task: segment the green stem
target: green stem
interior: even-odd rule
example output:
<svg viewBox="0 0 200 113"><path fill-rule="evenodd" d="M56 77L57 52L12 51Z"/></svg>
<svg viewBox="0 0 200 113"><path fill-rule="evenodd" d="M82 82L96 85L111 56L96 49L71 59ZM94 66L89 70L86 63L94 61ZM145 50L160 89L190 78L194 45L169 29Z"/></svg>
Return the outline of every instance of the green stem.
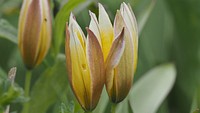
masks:
<svg viewBox="0 0 200 113"><path fill-rule="evenodd" d="M111 113L116 113L116 108L117 104L113 103L111 107Z"/></svg>
<svg viewBox="0 0 200 113"><path fill-rule="evenodd" d="M30 70L27 70L26 74L25 83L25 95L28 99L30 97L29 93L30 89L31 77L32 74ZM28 113L29 111L29 102L26 102L23 104L23 108L22 113Z"/></svg>

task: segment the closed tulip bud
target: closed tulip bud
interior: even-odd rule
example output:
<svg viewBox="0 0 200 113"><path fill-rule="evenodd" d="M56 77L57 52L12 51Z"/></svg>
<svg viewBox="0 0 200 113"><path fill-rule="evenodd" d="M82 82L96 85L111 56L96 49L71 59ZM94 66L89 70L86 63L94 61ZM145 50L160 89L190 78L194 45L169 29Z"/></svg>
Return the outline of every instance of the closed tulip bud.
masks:
<svg viewBox="0 0 200 113"><path fill-rule="evenodd" d="M67 62L68 76L72 90L81 106L85 111L89 111L93 110L96 106L98 102L105 82L105 78L104 63L103 54L99 43L97 38L91 30L87 28L88 36L86 40L85 36L82 31L72 14L70 16L69 25L66 26L66 43L65 50Z"/></svg>
<svg viewBox="0 0 200 113"><path fill-rule="evenodd" d="M23 0L23 4L21 9L18 28L18 37L19 47L25 66L29 69L31 69L40 64L46 55L48 51L50 45L51 39L51 24L50 7L49 0Z"/></svg>
<svg viewBox="0 0 200 113"><path fill-rule="evenodd" d="M106 83L105 81L107 91L111 101L115 103L121 102L127 95L132 85L134 73L135 70L137 65L138 41L138 33L136 20L131 8L126 5L125 3L122 3L120 10L118 10L114 21L114 27L112 27L112 25L108 16L104 8L100 3L99 6L99 21L97 21L96 15L90 12L91 19L90 26L93 31L97 37L102 49L105 61L106 71L105 69L106 77Z"/></svg>

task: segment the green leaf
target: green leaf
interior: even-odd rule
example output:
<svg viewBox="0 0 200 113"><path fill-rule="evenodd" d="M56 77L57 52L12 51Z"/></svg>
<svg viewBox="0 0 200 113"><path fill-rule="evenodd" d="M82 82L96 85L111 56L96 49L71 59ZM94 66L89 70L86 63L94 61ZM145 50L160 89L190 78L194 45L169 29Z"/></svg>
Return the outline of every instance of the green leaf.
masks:
<svg viewBox="0 0 200 113"><path fill-rule="evenodd" d="M39 76L41 76L37 81L33 87L31 93L31 99L29 103L31 105L29 111L29 113L46 113L50 106L52 106L57 101L61 99L58 97L62 97L63 93L66 91L68 84L66 69L65 60L65 55L61 54L57 57L55 65L53 67L49 67L44 73Z"/></svg>
<svg viewBox="0 0 200 113"><path fill-rule="evenodd" d="M55 19L54 34L53 40L55 52L55 54L59 53L60 49L60 47L64 39L64 36L66 23L68 20L70 13L71 12L81 3L85 1L86 0L69 0L61 9L58 13Z"/></svg>
<svg viewBox="0 0 200 113"><path fill-rule="evenodd" d="M131 106L134 111L134 113L155 113L166 97L170 91L175 82L176 72L175 68L173 64L164 64L153 69L148 72L140 79L133 85L129 94L129 98Z"/></svg>
<svg viewBox="0 0 200 113"><path fill-rule="evenodd" d="M4 19L0 19L0 38L4 38L11 41L12 42L16 44L17 44L17 29L12 26L9 22Z"/></svg>

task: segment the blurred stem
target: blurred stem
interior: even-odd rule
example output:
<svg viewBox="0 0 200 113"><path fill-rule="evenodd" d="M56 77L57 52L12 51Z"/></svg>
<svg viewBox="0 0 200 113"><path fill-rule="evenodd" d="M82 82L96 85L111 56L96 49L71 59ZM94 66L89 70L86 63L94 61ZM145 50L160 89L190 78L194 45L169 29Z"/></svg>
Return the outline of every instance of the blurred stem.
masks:
<svg viewBox="0 0 200 113"><path fill-rule="evenodd" d="M26 73L25 86L25 95L28 99L29 95L30 88L31 78L32 72L29 70L28 69ZM25 102L23 105L23 108L22 113L28 113L29 111L29 102Z"/></svg>
<svg viewBox="0 0 200 113"><path fill-rule="evenodd" d="M111 113L116 113L116 108L117 104L113 103L111 107Z"/></svg>

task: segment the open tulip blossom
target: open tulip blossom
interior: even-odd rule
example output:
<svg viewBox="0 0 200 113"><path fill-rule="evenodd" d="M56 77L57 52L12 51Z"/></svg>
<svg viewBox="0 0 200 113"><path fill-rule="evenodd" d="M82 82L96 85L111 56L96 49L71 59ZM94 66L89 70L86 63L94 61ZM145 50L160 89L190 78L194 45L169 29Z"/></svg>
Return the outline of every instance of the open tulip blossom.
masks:
<svg viewBox="0 0 200 113"><path fill-rule="evenodd" d="M111 101L115 103L117 103L123 100L127 95L132 85L133 80L134 72L136 69L137 64L138 42L138 32L136 19L133 12L132 11L131 7L127 5L123 3L122 2L120 10L117 10L117 11L114 22L114 27L112 27L112 25L108 16L104 8L100 3L99 6L99 21L97 21L97 19L94 13L90 12L91 20L90 24L90 28L95 34L102 48L103 53L105 62L106 70L106 83L105 81L107 91ZM122 43L123 41L117 43L116 41L118 36L121 32L125 34L120 36L124 36L124 42L125 44Z"/></svg>
<svg viewBox="0 0 200 113"><path fill-rule="evenodd" d="M138 41L138 33L136 20L131 8L122 2L120 10L117 11L114 22L114 27L113 27L107 14L103 6L99 3L99 22L97 18L93 12L89 12L91 19L89 27L87 30L88 34L87 39L76 21L72 13L69 22L69 27L67 24L66 31L66 53L67 65L69 77L70 84L75 95L78 101L81 105L84 110L89 111L93 110L96 106L100 97L104 83L106 86L106 88L111 101L115 103L121 102L127 95L131 87L133 80L134 72L136 68L137 61Z"/></svg>
<svg viewBox="0 0 200 113"><path fill-rule="evenodd" d="M51 22L50 7L49 0L24 0L20 14L19 23L18 36L19 48L25 64L28 69L31 69L36 66L40 64L46 55L48 51L50 45L51 39Z"/></svg>

